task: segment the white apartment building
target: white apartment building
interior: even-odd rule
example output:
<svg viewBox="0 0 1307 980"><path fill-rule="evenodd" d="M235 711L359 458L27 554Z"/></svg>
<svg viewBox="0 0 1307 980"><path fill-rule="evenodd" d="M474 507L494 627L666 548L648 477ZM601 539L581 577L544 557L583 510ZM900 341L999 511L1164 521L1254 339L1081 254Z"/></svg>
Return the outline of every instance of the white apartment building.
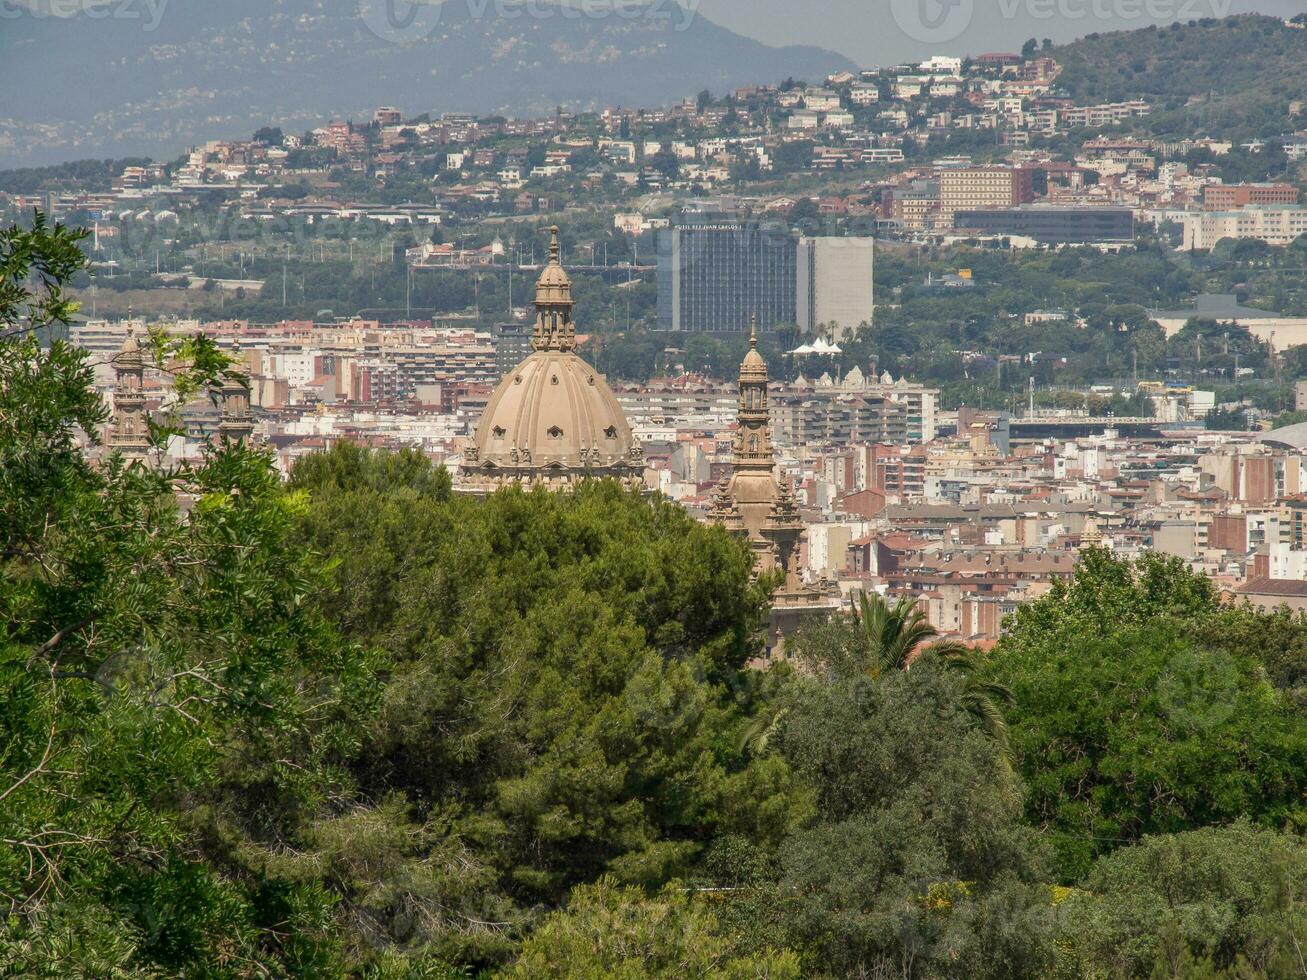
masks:
<svg viewBox="0 0 1307 980"><path fill-rule="evenodd" d="M1307 232L1307 209L1297 206L1270 205L1266 206L1250 206L1236 210L1188 213L1183 218L1183 250L1209 249L1222 239L1259 239L1275 246L1287 246Z"/></svg>
<svg viewBox="0 0 1307 980"><path fill-rule="evenodd" d="M849 336L863 323L871 323L874 315L874 239L862 237L805 237L800 240L797 259L797 301L796 321L803 333L811 334L818 325L835 323L839 336Z"/></svg>

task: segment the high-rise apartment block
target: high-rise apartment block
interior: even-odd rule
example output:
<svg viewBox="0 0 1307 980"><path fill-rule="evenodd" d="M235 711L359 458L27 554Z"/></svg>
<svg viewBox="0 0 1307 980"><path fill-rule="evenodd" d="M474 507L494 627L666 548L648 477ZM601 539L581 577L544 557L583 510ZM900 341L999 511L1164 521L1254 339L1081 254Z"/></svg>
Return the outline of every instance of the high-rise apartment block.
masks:
<svg viewBox="0 0 1307 980"><path fill-rule="evenodd" d="M806 334L824 325L834 325L838 336L850 336L862 323L871 324L874 313L874 239L861 237L804 237L799 242L797 273L798 326Z"/></svg>
<svg viewBox="0 0 1307 980"><path fill-rule="evenodd" d="M973 166L967 167L944 168L939 171L940 203L940 221L945 226L949 226L956 212L992 208L1008 208L1032 202L1035 196L1034 191L1033 170L1000 166Z"/></svg>
<svg viewBox="0 0 1307 980"><path fill-rule="evenodd" d="M660 330L705 333L741 333L747 331L755 314L761 330L796 323L805 333L832 323L845 336L872 319L874 308L873 266L874 240L869 238L797 237L783 222L761 221L748 214L685 212L671 227L660 234L658 261L658 320Z"/></svg>

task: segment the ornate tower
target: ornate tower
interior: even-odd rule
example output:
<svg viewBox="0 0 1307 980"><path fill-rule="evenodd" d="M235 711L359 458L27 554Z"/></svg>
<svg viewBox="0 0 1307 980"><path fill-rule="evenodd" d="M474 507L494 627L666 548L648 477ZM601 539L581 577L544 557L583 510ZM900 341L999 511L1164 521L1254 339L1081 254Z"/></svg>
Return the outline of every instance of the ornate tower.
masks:
<svg viewBox="0 0 1307 980"><path fill-rule="evenodd" d="M538 281L534 303L537 313L532 342L533 351L575 352L576 347L575 328L572 319L573 303L570 278L561 265L561 248L557 229L555 225L551 230L548 261Z"/></svg>
<svg viewBox="0 0 1307 980"><path fill-rule="evenodd" d="M143 389L144 359L133 330L129 327L127 336L115 362L116 381L113 396L114 414L108 438L109 449L119 451L128 461L146 459L149 447L149 433L145 407L146 403Z"/></svg>
<svg viewBox="0 0 1307 980"><path fill-rule="evenodd" d="M770 427L768 396L769 375L766 363L757 349L756 318L750 336L750 347L741 364L736 429L733 445L731 474L715 489L710 516L730 530L747 536L755 556L755 568L758 573L779 569L785 572L784 592L803 586L798 570L798 549L804 531L788 481L778 481L775 474L776 462Z"/></svg>
<svg viewBox="0 0 1307 980"><path fill-rule="evenodd" d="M839 603L829 584L806 585L799 569L799 549L805 530L789 480L775 476L776 460L771 436L768 397L768 369L757 349L756 317L751 331L750 348L741 364L737 424L732 456L732 473L715 488L709 518L747 539L754 554L756 573L778 570L784 574L784 581L773 594L772 627L768 639L769 649L775 651L809 614L828 615Z"/></svg>
<svg viewBox="0 0 1307 980"><path fill-rule="evenodd" d="M248 383L235 378L229 377L220 388L221 420L218 429L220 440L224 442L241 442L251 438L253 431L253 422L250 412L250 391ZM238 344L234 353L239 359L240 349Z"/></svg>

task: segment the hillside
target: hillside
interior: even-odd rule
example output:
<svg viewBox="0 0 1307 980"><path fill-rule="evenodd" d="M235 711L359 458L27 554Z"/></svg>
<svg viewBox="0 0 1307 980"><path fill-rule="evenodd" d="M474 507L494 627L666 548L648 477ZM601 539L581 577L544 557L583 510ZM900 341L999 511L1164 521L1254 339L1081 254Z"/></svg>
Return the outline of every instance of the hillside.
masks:
<svg viewBox="0 0 1307 980"><path fill-rule="evenodd" d="M1054 50L1053 55L1065 69L1058 84L1079 102L1115 101L1143 97L1159 108L1143 125L1158 135L1191 136L1211 135L1240 140L1281 135L1307 125L1307 117L1290 118L1290 102L1307 99L1307 78L1302 71L1307 62L1307 30L1296 29L1275 18L1251 15L1134 31L1094 34Z"/></svg>
<svg viewBox="0 0 1307 980"><path fill-rule="evenodd" d="M245 135L270 122L294 132L336 118L369 116L377 105L396 105L411 114L447 111L527 115L563 108L592 109L608 104L659 105L707 89L714 91L791 76L815 78L851 65L842 56L811 47L772 48L745 38L672 4L635 6L602 15L538 3L519 5L456 0L418 9L423 15L394 28L387 19L384 0L172 0L153 27L142 19L17 17L6 19L0 38L0 90L25 92L23 100L0 109L0 168L47 164L86 157L175 154L199 140Z"/></svg>

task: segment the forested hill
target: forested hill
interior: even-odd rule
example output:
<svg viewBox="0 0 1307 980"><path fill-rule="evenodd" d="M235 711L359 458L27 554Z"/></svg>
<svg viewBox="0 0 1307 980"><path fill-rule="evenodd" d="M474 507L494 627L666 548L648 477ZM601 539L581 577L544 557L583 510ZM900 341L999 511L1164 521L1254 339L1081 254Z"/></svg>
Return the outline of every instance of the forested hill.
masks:
<svg viewBox="0 0 1307 980"><path fill-rule="evenodd" d="M332 118L368 118L377 105L395 105L410 114L447 111L537 115L564 108L587 110L609 105L664 105L707 88L715 92L792 76L818 78L853 65L840 55L808 46L773 48L740 36L677 4L632 4L605 15L557 2L489 4L466 0L393 6L393 0L175 0L159 8L156 21L137 16L8 17L0 31L0 91L23 91L23 100L9 99L0 115L0 167L25 166L112 155L167 156L208 139L241 137L270 122L291 130L319 125Z"/></svg>
<svg viewBox="0 0 1307 980"><path fill-rule="evenodd" d="M1290 119L1290 103L1307 98L1307 30L1292 27L1277 19L1253 14L1138 30L1090 35L1051 52L1064 69L1058 85L1077 101L1100 102L1144 98L1159 108L1145 123L1152 132L1180 136L1216 135L1239 139L1279 136L1307 125L1307 118Z"/></svg>

